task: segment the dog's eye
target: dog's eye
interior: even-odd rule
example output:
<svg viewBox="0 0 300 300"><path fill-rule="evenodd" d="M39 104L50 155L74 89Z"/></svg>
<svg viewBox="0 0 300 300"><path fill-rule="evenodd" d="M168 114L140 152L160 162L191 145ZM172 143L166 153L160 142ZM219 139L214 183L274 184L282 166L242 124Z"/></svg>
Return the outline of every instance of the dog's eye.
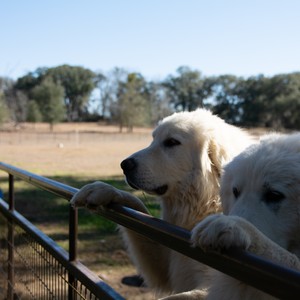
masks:
<svg viewBox="0 0 300 300"><path fill-rule="evenodd" d="M239 188L233 187L232 191L235 198L237 199L240 195L240 191L237 189Z"/></svg>
<svg viewBox="0 0 300 300"><path fill-rule="evenodd" d="M270 203L274 203L282 201L285 197L286 196L282 193L278 191L274 190L267 190L264 194L264 198L265 202Z"/></svg>
<svg viewBox="0 0 300 300"><path fill-rule="evenodd" d="M173 147L181 144L179 141L173 138L170 138L166 139L163 143L165 147Z"/></svg>

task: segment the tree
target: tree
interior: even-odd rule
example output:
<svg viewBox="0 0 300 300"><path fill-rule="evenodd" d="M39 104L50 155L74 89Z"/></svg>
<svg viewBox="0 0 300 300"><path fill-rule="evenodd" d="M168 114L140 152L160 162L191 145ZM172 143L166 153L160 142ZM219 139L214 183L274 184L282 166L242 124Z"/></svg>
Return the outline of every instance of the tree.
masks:
<svg viewBox="0 0 300 300"><path fill-rule="evenodd" d="M169 76L164 83L164 85L169 91L171 99L171 102L174 106L176 110L186 110L190 111L195 109L199 107L203 107L204 101L206 99L211 95L212 91L212 82L202 77L200 72L196 70L192 70L188 67L182 66L177 69L177 76Z"/></svg>
<svg viewBox="0 0 300 300"><path fill-rule="evenodd" d="M0 91L0 125L8 120L9 120L9 112L5 102L5 98L3 92Z"/></svg>
<svg viewBox="0 0 300 300"><path fill-rule="evenodd" d="M174 112L171 107L170 102L171 102L168 91L167 90L165 86L159 82L148 82L146 86L147 96L149 104L149 108L150 122L152 126L157 124L159 120L160 120Z"/></svg>
<svg viewBox="0 0 300 300"><path fill-rule="evenodd" d="M285 128L296 128L300 125L298 112L300 108L300 73L295 73L291 74L283 74L270 77L266 77L262 75L250 77L240 82L236 91L236 94L239 100L240 111L242 112L241 120L243 125L252 126L262 126L271 127L276 129Z"/></svg>
<svg viewBox="0 0 300 300"><path fill-rule="evenodd" d="M27 103L27 98L25 94L21 91L15 88L15 83L12 79L5 77L0 77L0 94L2 98L2 110L5 106L5 112L7 119L13 121L17 123L24 121L26 118L27 109L26 111Z"/></svg>
<svg viewBox="0 0 300 300"><path fill-rule="evenodd" d="M242 119L240 107L241 100L238 93L239 86L242 79L232 75L222 75L215 78L211 78L212 82L213 92L213 103L211 104L211 108L213 112L228 122L233 124L237 124L241 122L241 117Z"/></svg>
<svg viewBox="0 0 300 300"><path fill-rule="evenodd" d="M32 99L32 91L38 86L47 78L52 78L53 81L64 88L64 100L68 121L80 120L85 110L91 93L95 86L94 78L95 74L91 71L85 68L66 65L62 65L54 68L39 68L35 71L28 74L18 79L15 88L19 91L25 93L28 99Z"/></svg>
<svg viewBox="0 0 300 300"><path fill-rule="evenodd" d="M273 76L269 81L269 98L272 98L272 105L268 108L272 111L269 114L269 124L267 125L278 128L300 129L300 117L299 113L300 109L300 73L292 73L290 74L284 74Z"/></svg>
<svg viewBox="0 0 300 300"><path fill-rule="evenodd" d="M22 91L27 97L29 100L31 97L31 93L34 87L38 86L43 81L46 76L46 75L48 68L42 67L44 68L38 68L34 71L29 73L22 77L18 78L14 86L15 89L18 90Z"/></svg>
<svg viewBox="0 0 300 300"><path fill-rule="evenodd" d="M231 123L246 126L265 126L269 123L270 118L274 111L274 91L270 85L270 79L262 75L249 77L245 79L230 75L222 75L217 78L214 87L215 104L213 107L213 111L221 117Z"/></svg>
<svg viewBox="0 0 300 300"><path fill-rule="evenodd" d="M13 85L13 80L10 79L6 77L0 77L0 125L5 122L9 120L10 120L10 113L7 104L5 94Z"/></svg>
<svg viewBox="0 0 300 300"><path fill-rule="evenodd" d="M47 70L46 75L51 77L56 84L60 84L64 89L65 95L64 99L68 121L73 121L80 120L88 101L91 94L95 86L95 80L94 82L95 74L91 70L75 66L63 65L58 67L49 69Z"/></svg>
<svg viewBox="0 0 300 300"><path fill-rule="evenodd" d="M97 110L99 111L101 117L104 118L109 116L109 108L113 98L113 90L112 83L109 77L106 76L102 73L97 73L95 77L95 85L96 87L99 91L99 98L97 98L98 104Z"/></svg>
<svg viewBox="0 0 300 300"><path fill-rule="evenodd" d="M118 104L120 91L121 87L127 80L129 72L126 70L122 68L114 68L114 69L110 71L106 74L106 78L107 82L106 89L107 89L106 94L109 94L108 99L108 114L110 118L110 119L115 121L118 120Z"/></svg>
<svg viewBox="0 0 300 300"><path fill-rule="evenodd" d="M121 132L124 126L125 126L130 133L132 131L134 126L143 125L147 122L148 115L147 112L147 101L145 87L145 81L141 74L135 73L130 73L127 77L127 81L119 83L118 96L118 100L112 108L114 118L118 121L120 128Z"/></svg>
<svg viewBox="0 0 300 300"><path fill-rule="evenodd" d="M268 91L269 89L269 78L262 75L258 75L256 76L252 76L244 80L239 81L239 83L236 89L236 94L240 101L239 105L242 124L248 126L265 126L267 121L267 117L266 113L270 110L270 104L272 100L272 96L271 98Z"/></svg>
<svg viewBox="0 0 300 300"><path fill-rule="evenodd" d="M64 90L62 86L53 82L52 78L45 78L41 83L41 84L37 86L33 89L32 94L33 99L38 105L40 111L43 117L43 121L48 122L52 131L54 124L63 120L65 116L65 111L63 103L64 95Z"/></svg>
<svg viewBox="0 0 300 300"><path fill-rule="evenodd" d="M32 123L41 122L43 119L43 117L40 111L39 106L36 101L32 100L30 102L29 100L28 106L27 121Z"/></svg>

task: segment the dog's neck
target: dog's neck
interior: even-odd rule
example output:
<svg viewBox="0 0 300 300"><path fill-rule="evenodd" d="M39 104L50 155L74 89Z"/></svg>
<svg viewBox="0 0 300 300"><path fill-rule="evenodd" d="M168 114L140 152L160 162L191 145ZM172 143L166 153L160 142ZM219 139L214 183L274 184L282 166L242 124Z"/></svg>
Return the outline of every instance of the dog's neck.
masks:
<svg viewBox="0 0 300 300"><path fill-rule="evenodd" d="M203 219L209 215L222 212L219 194L219 183L217 181L209 185L199 179L202 177L202 173L198 170L194 170L187 177L185 181L178 185L174 185L174 189L169 191L170 192L161 197L162 215L163 219L168 222L184 228L190 230Z"/></svg>
<svg viewBox="0 0 300 300"><path fill-rule="evenodd" d="M161 215L162 219L170 223L184 228L190 231L194 226L208 215L221 212L221 206L218 195L206 203L197 198L193 201L189 198L190 199L185 199L181 197L179 199L164 197L161 198L161 203L162 211ZM195 203L195 205L191 204Z"/></svg>

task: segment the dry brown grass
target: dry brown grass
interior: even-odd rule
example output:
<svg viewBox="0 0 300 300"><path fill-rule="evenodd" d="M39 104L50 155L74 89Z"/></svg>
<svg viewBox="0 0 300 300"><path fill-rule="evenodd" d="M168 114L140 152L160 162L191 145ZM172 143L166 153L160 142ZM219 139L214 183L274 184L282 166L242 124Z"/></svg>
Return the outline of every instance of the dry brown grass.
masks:
<svg viewBox="0 0 300 300"><path fill-rule="evenodd" d="M29 124L23 124L18 131L0 131L0 160L2 161L45 176L62 175L75 175L98 178L121 175L120 162L126 157L132 153L148 145L151 140L151 129L137 129L132 134L118 132L118 128L114 126L101 126L94 123L72 124L59 124L54 127L54 132L49 132L48 124L36 124L34 128Z"/></svg>

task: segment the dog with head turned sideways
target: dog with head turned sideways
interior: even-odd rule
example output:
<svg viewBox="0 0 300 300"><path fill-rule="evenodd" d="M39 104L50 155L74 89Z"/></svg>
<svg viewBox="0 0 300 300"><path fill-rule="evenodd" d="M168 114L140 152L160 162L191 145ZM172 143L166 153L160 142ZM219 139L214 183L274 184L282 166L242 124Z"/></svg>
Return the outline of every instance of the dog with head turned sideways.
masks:
<svg viewBox="0 0 300 300"><path fill-rule="evenodd" d="M190 230L206 216L220 212L221 208L219 197L220 179L222 167L249 145L253 143L253 139L241 129L226 123L221 119L203 108L192 112L184 112L176 113L162 120L153 132L153 141L148 147L133 154L123 161L121 165L128 184L132 187L156 196L161 205L161 218L166 221ZM138 270L145 280L146 284L160 295L166 295L198 289L205 289L205 280L208 267L163 246L139 234L125 228L121 227L121 232L131 258ZM74 206L98 207L102 208L111 203L118 203L145 213L149 212L141 200L129 193L115 188L102 182L96 182L84 186L73 198L71 202Z"/></svg>

